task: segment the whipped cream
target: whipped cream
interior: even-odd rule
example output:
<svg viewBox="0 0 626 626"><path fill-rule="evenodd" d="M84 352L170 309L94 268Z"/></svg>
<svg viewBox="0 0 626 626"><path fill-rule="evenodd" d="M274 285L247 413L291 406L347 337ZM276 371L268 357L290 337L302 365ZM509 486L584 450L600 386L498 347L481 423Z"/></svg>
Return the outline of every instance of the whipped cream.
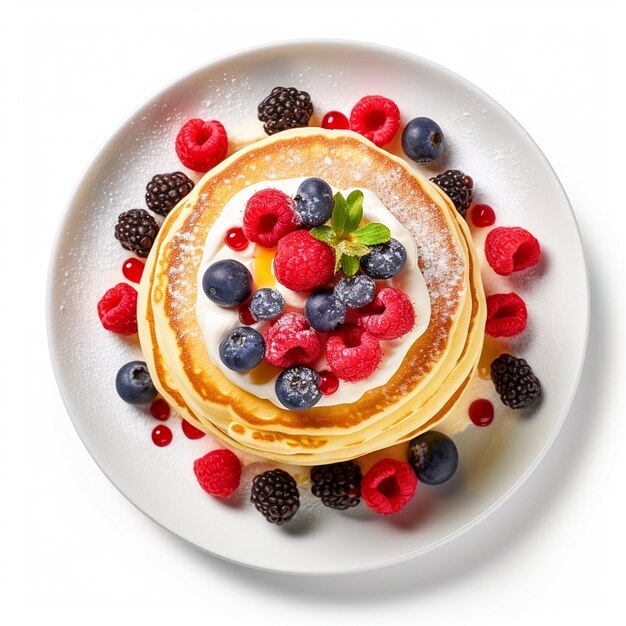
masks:
<svg viewBox="0 0 626 626"><path fill-rule="evenodd" d="M271 187L280 190L293 197L304 177L256 183L240 191L229 200L211 228L205 243L203 257L197 274L197 291L196 314L210 358L229 380L241 388L282 408L275 392L275 377L267 382L253 382L249 372L236 372L229 369L222 363L219 354L219 345L228 332L241 325L237 308L222 308L208 299L202 288L202 278L209 265L221 259L233 259L242 263L255 275L253 264L257 246L252 241L244 251L234 251L224 243L224 236L230 228L241 226L245 207L249 198L259 190ZM380 367L367 379L354 383L341 381L338 390L330 396L322 396L316 406L330 406L356 402L369 390L385 385L398 369L411 346L419 336L424 333L430 321L431 309L427 286L419 268L415 241L410 233L386 208L373 192L365 188L357 188L364 193L363 208L363 217L366 221L383 223L391 230L391 236L403 245L407 253L407 261L404 270L393 279L376 281L379 288L384 284L404 291L409 297L415 308L416 323L409 333L399 339L381 342L383 357ZM291 291L277 282L274 287L284 296L287 310L302 310L309 293ZM317 371L329 370L326 359L323 354L311 367ZM271 322L261 321L251 326L262 334ZM343 190L333 188L333 193L340 191L346 197L355 188Z"/></svg>

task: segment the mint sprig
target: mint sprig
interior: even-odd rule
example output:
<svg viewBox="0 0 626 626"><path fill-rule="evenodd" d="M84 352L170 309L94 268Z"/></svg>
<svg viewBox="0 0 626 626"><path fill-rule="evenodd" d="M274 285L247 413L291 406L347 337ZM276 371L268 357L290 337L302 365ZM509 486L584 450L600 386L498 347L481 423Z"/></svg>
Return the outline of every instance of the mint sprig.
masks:
<svg viewBox="0 0 626 626"><path fill-rule="evenodd" d="M363 192L354 189L345 199L340 192L335 193L331 218L331 226L327 225L318 226L309 231L312 236L332 247L335 251L335 273L341 268L347 276L356 274L359 268L360 258L370 252L369 246L389 241L391 235L389 230L385 225L378 223L370 223L360 226L363 216Z"/></svg>

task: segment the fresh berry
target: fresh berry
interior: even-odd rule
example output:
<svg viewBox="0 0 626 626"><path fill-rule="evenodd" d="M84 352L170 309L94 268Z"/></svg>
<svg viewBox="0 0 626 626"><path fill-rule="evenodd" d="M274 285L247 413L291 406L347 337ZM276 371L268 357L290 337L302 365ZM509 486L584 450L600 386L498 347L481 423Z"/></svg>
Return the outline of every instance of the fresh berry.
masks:
<svg viewBox="0 0 626 626"><path fill-rule="evenodd" d="M377 95L364 96L353 108L350 115L350 129L364 136L378 146L381 147L389 143L394 137L400 125L400 113L396 103L385 97Z"/></svg>
<svg viewBox="0 0 626 626"><path fill-rule="evenodd" d="M261 334L253 328L243 326L231 330L221 342L219 348L220 357L225 366L234 371L241 372L249 371L260 364L264 357L265 351L265 343Z"/></svg>
<svg viewBox="0 0 626 626"><path fill-rule="evenodd" d="M287 129L307 126L313 112L313 106L309 94L294 87L287 88L279 86L274 88L270 94L258 105L258 119L264 123L264 129L268 136Z"/></svg>
<svg viewBox="0 0 626 626"><path fill-rule="evenodd" d="M170 444L173 438L172 430L168 426L162 425L157 425L153 430L151 434L152 439L153 443L159 447L164 447Z"/></svg>
<svg viewBox="0 0 626 626"><path fill-rule="evenodd" d="M250 326L256 323L257 321L253 315L249 307L249 301L246 301L239 306L238 311L238 316L239 320L243 325Z"/></svg>
<svg viewBox="0 0 626 626"><path fill-rule="evenodd" d="M205 433L187 421L183 419L181 424L183 432L187 438L194 440L199 439L205 436Z"/></svg>
<svg viewBox="0 0 626 626"><path fill-rule="evenodd" d="M395 239L391 238L389 241L378 245L370 246L370 252L361 258L360 265L364 273L374 279L387 279L397 276L404 268L406 263L407 257L406 251L403 245Z"/></svg>
<svg viewBox="0 0 626 626"><path fill-rule="evenodd" d="M442 433L434 431L428 431L411 440L409 444L409 463L420 481L429 485L439 485L449 480L455 474L458 464L458 450L451 438Z"/></svg>
<svg viewBox="0 0 626 626"><path fill-rule="evenodd" d="M322 348L318 335L310 326L303 314L294 312L290 312L282 316L273 324L266 329L265 336L266 351L265 356L269 364L279 367L288 367L298 364L303 365L312 363L320 356Z"/></svg>
<svg viewBox="0 0 626 626"><path fill-rule="evenodd" d="M360 487L362 480L362 474L359 466L351 460L332 464L313 467L310 474L312 494L320 499L325 506L338 510L344 510L357 506L360 502Z"/></svg>
<svg viewBox="0 0 626 626"><path fill-rule="evenodd" d="M431 119L426 117L417 117L408 122L403 131L402 136L402 146L403 150L408 157L418 163L423 164L429 163L440 158L444 149L444 135L439 125Z"/></svg>
<svg viewBox="0 0 626 626"><path fill-rule="evenodd" d="M273 266L276 279L284 286L294 291L304 291L313 290L327 285L334 277L335 257L334 250L326 244L314 238L306 230L298 230L282 238L278 244L278 249Z"/></svg>
<svg viewBox="0 0 626 626"><path fill-rule="evenodd" d="M358 326L352 325L345 325L328 338L326 346L326 355L329 367L339 379L349 382L356 382L368 378L378 367L382 359L382 350L377 339Z"/></svg>
<svg viewBox="0 0 626 626"><path fill-rule="evenodd" d="M193 467L194 473L200 486L210 495L217 497L224 498L229 496L236 491L239 486L241 478L241 463L236 455L231 451L227 449L217 449L211 451L202 457L194 461Z"/></svg>
<svg viewBox="0 0 626 626"><path fill-rule="evenodd" d="M148 184L146 188L145 200L148 208L158 214L165 216L193 189L194 185L193 181L182 172L177 171L169 174L158 174L154 176Z"/></svg>
<svg viewBox="0 0 626 626"><path fill-rule="evenodd" d="M141 257L147 257L158 233L159 227L153 217L144 209L132 209L119 215L118 222L115 227L115 236L121 244L124 249L132 251Z"/></svg>
<svg viewBox="0 0 626 626"><path fill-rule="evenodd" d="M338 390L339 384L339 380L335 374L327 370L323 370L325 371L319 372L320 380L319 385L319 389L322 394L328 396L334 394Z"/></svg>
<svg viewBox="0 0 626 626"><path fill-rule="evenodd" d="M169 418L170 414L170 408L167 402L164 399L160 398L152 402L150 408L150 412L153 417L161 421L165 421Z"/></svg>
<svg viewBox="0 0 626 626"><path fill-rule="evenodd" d="M494 408L492 403L486 399L477 399L471 403L468 409L468 415L473 424L477 426L484 427L490 425L494 418Z"/></svg>
<svg viewBox="0 0 626 626"><path fill-rule="evenodd" d="M226 157L228 149L228 140L224 126L217 120L206 121L196 118L186 122L178 133L175 146L178 157L185 167L198 172L206 172L218 164Z"/></svg>
<svg viewBox="0 0 626 626"><path fill-rule="evenodd" d="M105 329L118 334L125 335L131 335L137 332L138 328L137 321L137 301L138 293L134 288L126 283L119 283L104 294L98 303L97 307L98 315L102 324Z"/></svg>
<svg viewBox="0 0 626 626"><path fill-rule="evenodd" d="M254 477L252 484L250 500L258 511L263 515L268 522L278 525L282 525L292 519L298 511L300 504L300 496L296 481L291 475L280 469L267 471Z"/></svg>
<svg viewBox="0 0 626 626"><path fill-rule="evenodd" d="M487 297L487 316L485 333L493 337L512 337L517 335L524 331L527 321L527 309L523 299L517 294L512 292L507 294L494 294Z"/></svg>
<svg viewBox="0 0 626 626"><path fill-rule="evenodd" d="M128 258L124 263L122 269L123 274L126 279L132 282L139 283L141 280L145 266L143 262L138 259L134 258Z"/></svg>
<svg viewBox="0 0 626 626"><path fill-rule="evenodd" d="M495 222L496 218L494 210L488 205L484 204L477 204L472 208L471 215L473 224L477 227L485 227L493 225Z"/></svg>
<svg viewBox="0 0 626 626"><path fill-rule="evenodd" d="M148 404L156 397L157 391L153 383L149 372L146 363L142 361L131 361L120 368L116 376L115 382L116 390L121 399L129 404L138 405Z"/></svg>
<svg viewBox="0 0 626 626"><path fill-rule="evenodd" d="M298 222L295 211L295 201L280 190L269 188L257 192L247 201L243 217L243 231L248 240L255 242L262 246L270 248L276 246L281 238L297 228Z"/></svg>
<svg viewBox="0 0 626 626"><path fill-rule="evenodd" d="M336 329L344 322L346 313L346 306L340 301L336 297L332 289L323 289L313 293L307 300L305 304L304 311L305 316L311 327L320 332L329 332Z"/></svg>
<svg viewBox="0 0 626 626"><path fill-rule="evenodd" d="M333 194L330 185L322 179L313 177L305 180L298 187L295 198L296 207L296 211L301 225L305 227L312 227L321 225L330 219L333 206Z"/></svg>
<svg viewBox="0 0 626 626"><path fill-rule="evenodd" d="M210 300L222 307L232 307L237 306L249 299L252 289L252 277L248 269L240 262L229 259L224 259L214 263L208 267L204 274L202 281L203 290Z"/></svg>
<svg viewBox="0 0 626 626"><path fill-rule="evenodd" d="M531 406L541 397L541 386L540 382L525 359L515 357L506 353L501 355L492 362L490 368L492 381L503 403L513 409L523 409Z"/></svg>
<svg viewBox="0 0 626 626"><path fill-rule="evenodd" d="M227 246L236 251L241 251L245 250L249 246L249 242L243 231L243 229L239 227L235 227L228 230L224 238L224 242L225 242Z"/></svg>
<svg viewBox="0 0 626 626"><path fill-rule="evenodd" d="M399 512L414 495L417 487L417 477L409 464L392 459L383 459L370 468L363 478L361 485L361 491L364 502L375 513L385 515Z"/></svg>
<svg viewBox="0 0 626 626"><path fill-rule="evenodd" d="M338 111L330 111L325 114L322 120L321 126L326 129L341 130L349 129L349 121L347 117L342 113Z"/></svg>
<svg viewBox="0 0 626 626"><path fill-rule="evenodd" d="M391 340L399 338L409 332L415 326L415 313L414 308L408 296L399 289L385 287L378 292L372 304L365 308L357 323L369 333L380 340Z"/></svg>
<svg viewBox="0 0 626 626"><path fill-rule="evenodd" d="M539 242L530 232L520 227L497 227L489 232L485 241L485 255L489 264L496 273L503 276L509 275L513 272L523 270L535 265L539 262L541 251Z"/></svg>
<svg viewBox="0 0 626 626"><path fill-rule="evenodd" d="M376 294L376 286L374 280L365 274L358 274L351 276L345 276L340 279L335 287L335 297L347 307L354 308L361 308L372 302Z"/></svg>
<svg viewBox="0 0 626 626"><path fill-rule="evenodd" d="M294 410L305 410L314 406L321 399L321 393L319 390L319 375L313 370L307 367L297 365L284 370L277 378L275 385L276 394L280 402L289 409Z"/></svg>
<svg viewBox="0 0 626 626"><path fill-rule="evenodd" d="M448 196L461 216L465 217L468 209L472 202L473 192L472 193L473 182L471 178L459 170L448 170L443 173L430 179L433 182Z"/></svg>
<svg viewBox="0 0 626 626"><path fill-rule="evenodd" d="M250 302L249 307L252 315L255 320L273 320L282 314L285 306L285 300L283 296L278 290L269 288L262 288L255 292Z"/></svg>

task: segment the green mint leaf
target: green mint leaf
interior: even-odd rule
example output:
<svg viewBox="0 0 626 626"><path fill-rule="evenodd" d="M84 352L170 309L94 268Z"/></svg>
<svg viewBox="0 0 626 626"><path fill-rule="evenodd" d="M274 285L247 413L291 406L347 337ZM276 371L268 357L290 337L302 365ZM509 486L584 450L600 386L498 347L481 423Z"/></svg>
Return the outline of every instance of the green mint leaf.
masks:
<svg viewBox="0 0 626 626"><path fill-rule="evenodd" d="M346 202L341 193L337 192L334 197L334 203L331 218L332 227L336 234L339 235L343 232L347 217L347 209Z"/></svg>
<svg viewBox="0 0 626 626"><path fill-rule="evenodd" d="M351 276L356 274L359 268L359 260L357 257L342 255L341 258L341 267L343 271L346 276Z"/></svg>
<svg viewBox="0 0 626 626"><path fill-rule="evenodd" d="M371 251L368 247L357 242L347 240L343 240L338 243L337 247L337 251L342 254L349 256L361 257L369 253Z"/></svg>
<svg viewBox="0 0 626 626"><path fill-rule="evenodd" d="M391 234L388 227L379 223L369 223L359 228L353 232L353 237L358 243L366 245L375 245L389 241Z"/></svg>
<svg viewBox="0 0 626 626"><path fill-rule="evenodd" d="M337 246L337 241L335 233L331 227L327 225L323 225L312 228L310 231L311 236L333 247Z"/></svg>
<svg viewBox="0 0 626 626"><path fill-rule="evenodd" d="M344 230L346 233L350 233L354 231L358 228L363 216L363 201L364 197L362 192L358 190L353 190L348 196L346 200L347 214L347 218L344 225Z"/></svg>

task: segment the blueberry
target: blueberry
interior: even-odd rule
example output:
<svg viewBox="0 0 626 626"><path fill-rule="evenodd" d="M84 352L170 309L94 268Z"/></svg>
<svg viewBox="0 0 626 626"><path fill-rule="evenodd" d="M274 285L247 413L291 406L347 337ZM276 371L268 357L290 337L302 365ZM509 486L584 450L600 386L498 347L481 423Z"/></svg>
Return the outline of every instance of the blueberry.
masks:
<svg viewBox="0 0 626 626"><path fill-rule="evenodd" d="M229 369L240 372L248 371L260 364L264 357L265 351L265 343L261 334L254 329L249 327L238 327L228 333L219 346L219 352L221 360Z"/></svg>
<svg viewBox="0 0 626 626"><path fill-rule="evenodd" d="M305 304L304 311L305 316L312 328L321 332L329 332L335 329L344 322L346 314L346 307L335 295L332 289L322 289L312 294L307 300Z"/></svg>
<svg viewBox="0 0 626 626"><path fill-rule="evenodd" d="M352 308L360 308L372 302L375 296L376 288L374 280L365 274L357 274L353 276L346 276L340 279L335 288L335 295L346 306Z"/></svg>
<svg viewBox="0 0 626 626"><path fill-rule="evenodd" d="M319 384L320 378L317 372L305 366L294 366L284 370L277 378L275 385L276 394L280 402L286 407L293 410L302 410L310 408L316 404L320 399L322 394L319 389Z"/></svg>
<svg viewBox="0 0 626 626"><path fill-rule="evenodd" d="M388 242L376 245L370 247L370 252L361 258L361 269L369 276L374 279L388 279L394 277L402 271L406 263L407 256L404 246L396 240L392 238Z"/></svg>
<svg viewBox="0 0 626 626"><path fill-rule="evenodd" d="M444 135L439 125L428 117L417 117L408 122L403 131L402 136L402 148L407 156L418 163L429 163L441 157L444 149Z"/></svg>
<svg viewBox="0 0 626 626"><path fill-rule="evenodd" d="M409 447L409 461L420 481L429 485L439 485L450 479L454 474L458 465L458 450L451 438L441 432L429 431L411 440Z"/></svg>
<svg viewBox="0 0 626 626"><path fill-rule="evenodd" d="M131 361L120 368L116 376L115 384L118 395L127 403L135 405L142 405L151 402L157 394L157 390L152 382L146 363L142 361Z"/></svg>
<svg viewBox="0 0 626 626"><path fill-rule="evenodd" d="M333 206L333 195L331 187L323 180L319 178L308 178L299 185L295 198L296 206L296 212L300 219L302 225L306 227L312 227L321 225L330 219Z"/></svg>
<svg viewBox="0 0 626 626"><path fill-rule="evenodd" d="M235 260L225 259L216 262L209 266L205 272L202 281L203 290L210 300L223 307L232 307L240 305L250 296L252 289L252 277L248 269L241 263Z"/></svg>
<svg viewBox="0 0 626 626"><path fill-rule="evenodd" d="M249 307L253 317L257 320L271 320L277 318L283 312L285 305L285 301L283 296L278 290L269 288L262 288L255 292L250 302Z"/></svg>

